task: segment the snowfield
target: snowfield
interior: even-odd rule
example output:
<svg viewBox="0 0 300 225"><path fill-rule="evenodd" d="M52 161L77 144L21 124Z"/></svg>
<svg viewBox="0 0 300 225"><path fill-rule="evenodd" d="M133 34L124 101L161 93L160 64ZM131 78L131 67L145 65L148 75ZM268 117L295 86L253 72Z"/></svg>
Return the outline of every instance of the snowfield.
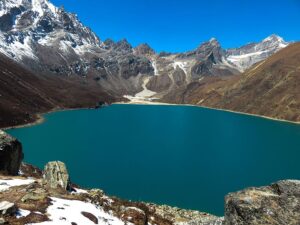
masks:
<svg viewBox="0 0 300 225"><path fill-rule="evenodd" d="M28 179L22 180L24 179L19 179L3 180L1 178L0 183L0 192L6 191L10 189L9 188L16 186L17 186L27 185L32 183L35 181L32 179Z"/></svg>
<svg viewBox="0 0 300 225"><path fill-rule="evenodd" d="M48 207L47 212L48 216L51 221L48 221L40 223L28 224L29 225L69 225L75 223L78 225L94 225L95 223L83 215L82 212L90 213L95 216L98 220L98 224L105 225L124 225L124 222L117 218L105 212L104 212L102 208L98 207L93 204L76 200L69 200L57 198L51 198L52 202L52 205Z"/></svg>

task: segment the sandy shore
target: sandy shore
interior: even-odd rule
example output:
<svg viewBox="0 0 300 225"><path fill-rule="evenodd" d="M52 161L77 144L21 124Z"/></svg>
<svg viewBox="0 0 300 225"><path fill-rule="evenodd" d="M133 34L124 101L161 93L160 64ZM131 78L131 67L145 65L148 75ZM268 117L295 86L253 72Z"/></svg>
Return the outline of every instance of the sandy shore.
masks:
<svg viewBox="0 0 300 225"><path fill-rule="evenodd" d="M126 102L122 102L112 103L115 104L121 104L140 105L164 105L181 106L185 106L196 107L214 110L219 111L228 112L236 114L244 115L261 118L275 121L289 123L293 124L298 125L300 124L300 121L292 121L281 119L265 116L257 114L253 114L249 113L241 112L225 109L216 108L198 105L188 104L176 104L170 103L156 102L144 101L141 100L137 101Z"/></svg>

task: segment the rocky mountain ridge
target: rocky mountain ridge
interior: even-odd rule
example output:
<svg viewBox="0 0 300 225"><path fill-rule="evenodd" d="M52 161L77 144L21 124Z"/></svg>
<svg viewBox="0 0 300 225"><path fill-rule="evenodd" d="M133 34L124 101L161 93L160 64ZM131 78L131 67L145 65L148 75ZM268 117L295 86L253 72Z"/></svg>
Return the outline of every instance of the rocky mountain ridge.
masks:
<svg viewBox="0 0 300 225"><path fill-rule="evenodd" d="M202 44L195 50L183 53L165 55L157 54L149 45L145 44L133 48L126 39L116 42L109 39L105 41L100 40L95 33L81 23L75 14L69 13L62 8L57 8L47 0L9 0L0 3L0 52L22 64L34 72L70 77L78 76L85 80L90 80L96 83L103 90L117 96L128 95L147 98L152 97L159 98L170 91L180 86L202 78L206 76L226 76L239 74L254 64L267 58L275 52L289 45L281 38L273 34L259 43L249 44L237 49L223 49L218 41L214 38Z"/></svg>

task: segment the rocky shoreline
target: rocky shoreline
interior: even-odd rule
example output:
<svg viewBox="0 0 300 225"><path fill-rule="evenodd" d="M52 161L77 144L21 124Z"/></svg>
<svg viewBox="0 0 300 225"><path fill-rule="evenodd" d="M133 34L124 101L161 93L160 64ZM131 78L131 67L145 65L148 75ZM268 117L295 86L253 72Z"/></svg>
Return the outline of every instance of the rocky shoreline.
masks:
<svg viewBox="0 0 300 225"><path fill-rule="evenodd" d="M287 123L299 125L300 121L294 121L265 116L263 115L248 113L219 108L210 107L201 105L193 104L180 104L164 102L154 101L144 101L141 100L137 101L127 101L113 102L105 105L123 104L128 105L126 104L133 105L148 105L177 106L184 106L197 107L214 110L232 113L243 115L256 117L265 119L270 120ZM36 119L36 120L31 122L25 123L21 123L17 125L11 126L0 127L0 129L5 130L26 127L35 125L40 124L44 122L44 118L43 115L54 112L63 111L79 110L86 109L92 110L93 109L98 109L102 107L84 107L82 108L56 108L43 113L39 113L35 115Z"/></svg>
<svg viewBox="0 0 300 225"><path fill-rule="evenodd" d="M300 218L300 181L292 180L280 181L269 186L257 188L250 188L234 193L228 194L225 198L225 204L224 217L219 217L205 213L157 204L138 202L133 202L105 195L103 191L98 189L84 190L72 183L65 164L61 162L49 162L43 171L33 166L20 162L23 158L22 145L15 139L1 130L0 137L0 218L0 224L69 224L73 225L86 224L126 224L149 225L185 225L201 225L270 224L299 224ZM72 212L69 216L68 212Z"/></svg>

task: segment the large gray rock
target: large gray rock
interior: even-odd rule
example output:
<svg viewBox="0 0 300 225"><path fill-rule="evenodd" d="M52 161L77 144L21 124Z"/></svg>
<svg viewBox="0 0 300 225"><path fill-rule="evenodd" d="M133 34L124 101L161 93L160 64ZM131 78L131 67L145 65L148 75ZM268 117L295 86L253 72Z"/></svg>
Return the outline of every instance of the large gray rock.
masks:
<svg viewBox="0 0 300 225"><path fill-rule="evenodd" d="M290 180L280 181L269 186L258 188L250 188L234 193L232 193L226 196L225 217L225 225L237 225L235 224L243 225L261 225L272 224L281 225L286 224L293 225L300 224L300 181Z"/></svg>
<svg viewBox="0 0 300 225"><path fill-rule="evenodd" d="M6 133L4 131L0 130L0 173L8 175L17 175L19 171L20 165L23 158L22 146L20 142Z"/></svg>
<svg viewBox="0 0 300 225"><path fill-rule="evenodd" d="M55 162L50 162L46 164L43 177L44 180L50 188L56 189L57 188L61 188L65 190L69 189L70 182L69 177L69 175L66 166L63 162L57 161L53 161Z"/></svg>
<svg viewBox="0 0 300 225"><path fill-rule="evenodd" d="M6 201L2 201L4 202L0 202L0 214L4 216L7 215L11 215L15 214L17 209L15 204L13 203L8 202Z"/></svg>
<svg viewBox="0 0 300 225"><path fill-rule="evenodd" d="M150 211L155 211L156 214L162 217L162 218L172 222L172 224L177 225L222 225L223 223L223 217L218 217L210 214L192 210L187 210L169 206L165 205L158 205L150 203L147 204L147 205Z"/></svg>

